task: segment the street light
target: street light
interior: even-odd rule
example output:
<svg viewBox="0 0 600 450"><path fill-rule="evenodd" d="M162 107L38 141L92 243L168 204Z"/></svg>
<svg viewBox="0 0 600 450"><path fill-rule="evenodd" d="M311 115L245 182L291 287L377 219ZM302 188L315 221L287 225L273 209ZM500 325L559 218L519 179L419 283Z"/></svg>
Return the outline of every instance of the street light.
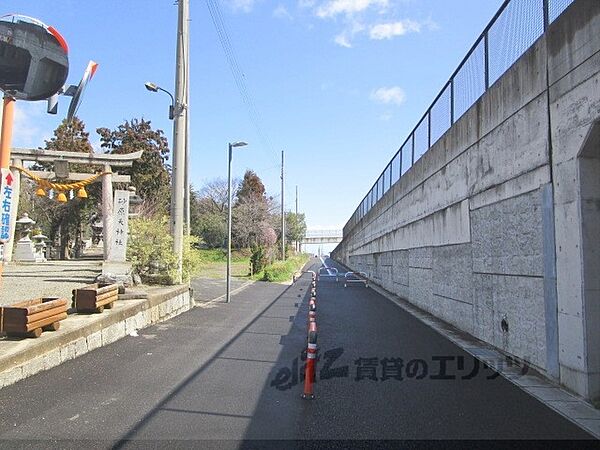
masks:
<svg viewBox="0 0 600 450"><path fill-rule="evenodd" d="M231 175L232 152L232 148L237 147L242 147L248 145L246 142L238 141L239 142L229 143L228 148L228 234L227 243L228 247L227 258L227 267L226 290L226 303L230 303L230 287L231 265L231 247L232 225L232 214Z"/></svg>
<svg viewBox="0 0 600 450"><path fill-rule="evenodd" d="M187 165L188 155L187 123L188 113L189 85L187 78L189 63L189 53L188 49L189 37L189 0L177 0L178 12L175 85L175 97L169 92L150 82L145 83L145 88L152 92L162 91L167 93L171 98L171 106L169 110L169 116L173 121L172 181L171 190L170 226L173 237L173 250L177 259L177 269L175 279L176 284L182 283L183 279L184 222L186 196L189 201L189 187L186 182L190 178L186 176L188 169Z"/></svg>
<svg viewBox="0 0 600 450"><path fill-rule="evenodd" d="M148 91L155 92L162 91L166 93L170 96L171 100L171 104L169 108L169 119L172 120L174 119L175 100L172 94L168 91L160 87L156 84L151 82L147 82L146 81L145 86Z"/></svg>
<svg viewBox="0 0 600 450"><path fill-rule="evenodd" d="M179 135L183 136L183 130L181 130L181 119L185 112L185 108L180 102L176 102L174 97L170 92L151 82L146 82L145 86L148 91L153 92L163 91L169 95L171 99L171 104L169 108L169 119L174 120L173 127L172 177L170 217L171 224L170 226L173 237L173 250L177 258L178 265L176 283L182 282L183 262L183 222L182 213L184 216L186 210L181 203L184 203L185 198L180 199L180 191L189 196L188 186L184 187L185 183L185 175L188 169L185 156L187 152L187 148L183 148L188 144L181 140Z"/></svg>

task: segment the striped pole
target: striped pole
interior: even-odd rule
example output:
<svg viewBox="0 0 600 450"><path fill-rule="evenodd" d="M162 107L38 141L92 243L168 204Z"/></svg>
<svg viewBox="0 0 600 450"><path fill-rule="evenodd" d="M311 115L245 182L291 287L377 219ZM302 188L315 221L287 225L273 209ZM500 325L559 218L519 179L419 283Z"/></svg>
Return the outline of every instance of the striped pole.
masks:
<svg viewBox="0 0 600 450"><path fill-rule="evenodd" d="M317 352L317 326L316 321L309 323L307 354L305 376L304 391L301 398L308 399L315 399L313 387L315 376L315 364Z"/></svg>

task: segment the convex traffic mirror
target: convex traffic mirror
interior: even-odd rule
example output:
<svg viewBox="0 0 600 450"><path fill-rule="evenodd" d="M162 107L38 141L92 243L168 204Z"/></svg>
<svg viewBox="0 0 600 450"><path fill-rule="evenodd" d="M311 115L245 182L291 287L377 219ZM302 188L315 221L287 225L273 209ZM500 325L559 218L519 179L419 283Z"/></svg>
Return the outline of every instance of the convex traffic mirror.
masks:
<svg viewBox="0 0 600 450"><path fill-rule="evenodd" d="M63 37L52 27L30 17L19 15L7 15L0 17L0 90L17 99L34 101L47 99L60 91L63 87L67 78L69 66L68 59L68 46Z"/></svg>

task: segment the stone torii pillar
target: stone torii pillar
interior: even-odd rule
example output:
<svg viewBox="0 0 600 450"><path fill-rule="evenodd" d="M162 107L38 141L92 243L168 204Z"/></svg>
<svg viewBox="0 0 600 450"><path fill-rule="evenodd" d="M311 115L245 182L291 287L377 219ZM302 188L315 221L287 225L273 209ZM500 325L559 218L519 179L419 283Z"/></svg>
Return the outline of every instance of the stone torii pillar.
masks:
<svg viewBox="0 0 600 450"><path fill-rule="evenodd" d="M114 207L113 202L113 179L111 166L107 164L108 165L104 165L104 172L111 172L102 176L102 206L103 236L103 242L104 260L108 261L112 259L112 239Z"/></svg>

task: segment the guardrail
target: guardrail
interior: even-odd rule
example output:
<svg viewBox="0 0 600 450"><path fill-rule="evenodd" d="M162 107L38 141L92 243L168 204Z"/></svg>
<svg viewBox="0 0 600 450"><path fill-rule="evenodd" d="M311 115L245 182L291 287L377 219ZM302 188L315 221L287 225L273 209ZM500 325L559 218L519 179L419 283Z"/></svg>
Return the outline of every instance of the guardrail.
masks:
<svg viewBox="0 0 600 450"><path fill-rule="evenodd" d="M369 287L367 275L365 272L347 272L345 275L344 284L344 288L348 287L348 285L355 284L363 284L367 288Z"/></svg>
<svg viewBox="0 0 600 450"><path fill-rule="evenodd" d="M443 88L388 164L372 187L362 200L344 228L344 235L355 226L416 161L422 157L443 135L533 44L545 32L548 27L574 0L505 0L503 4L471 48Z"/></svg>
<svg viewBox="0 0 600 450"><path fill-rule="evenodd" d="M337 284L338 280L338 271L336 268L328 267L320 267L318 271L317 277L317 281L319 281L323 278L335 278L335 281ZM332 272L334 273L330 273L330 271Z"/></svg>

